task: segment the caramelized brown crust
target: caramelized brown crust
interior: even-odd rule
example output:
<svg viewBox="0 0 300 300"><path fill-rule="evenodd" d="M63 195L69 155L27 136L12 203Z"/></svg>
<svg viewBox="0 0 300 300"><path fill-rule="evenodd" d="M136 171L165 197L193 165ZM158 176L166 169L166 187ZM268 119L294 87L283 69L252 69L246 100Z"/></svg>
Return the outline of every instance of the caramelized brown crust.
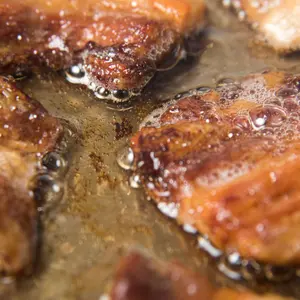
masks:
<svg viewBox="0 0 300 300"><path fill-rule="evenodd" d="M155 123L156 127L144 127L132 139L131 145L135 156L135 173L139 175L148 194L159 204L175 203L178 208L177 219L179 223L191 225L210 238L213 243L227 254L238 252L245 258L278 265L288 264L293 265L300 263L300 242L298 233L300 226L300 214L299 173L300 169L299 116L300 112L298 103L299 77L283 73L271 72L247 76L239 82L223 83L216 89L208 91L203 90L195 91L191 95L170 103L159 115Z"/></svg>
<svg viewBox="0 0 300 300"><path fill-rule="evenodd" d="M61 127L59 121L48 115L48 112L37 102L31 99L19 90L16 87L13 83L6 78L0 76L0 143L11 149L24 152L25 153L44 153L53 148L61 132Z"/></svg>
<svg viewBox="0 0 300 300"><path fill-rule="evenodd" d="M137 253L131 253L120 262L115 277L111 294L111 300L283 300L287 298L271 294L267 295L258 295L250 292L234 290L223 288L218 289L213 287L205 276L202 276L189 270L177 263L168 263L154 260Z"/></svg>
<svg viewBox="0 0 300 300"><path fill-rule="evenodd" d="M18 90L12 81L0 76L0 166L0 270L1 274L12 275L27 273L31 271L35 258L37 242L37 224L38 220L35 201L30 190L31 186L31 181L36 172L38 157L48 151L52 149L60 137L62 130L61 126L55 118L49 116L45 109L38 103L34 101Z"/></svg>
<svg viewBox="0 0 300 300"><path fill-rule="evenodd" d="M120 101L128 98L131 94L138 93L152 77L161 64L172 51L181 45L182 38L202 25L204 16L204 5L202 1L173 1L165 0L155 1L151 0L134 2L126 0L113 1L79 0L71 2L67 0L58 1L54 0L50 1L7 1L1 0L0 5L0 71L7 73L15 73L27 71L38 65L44 65L51 68L60 69L78 65L80 72L76 67L69 70L68 81L85 85L94 91L99 98L109 98ZM180 59L181 52L177 51L177 55ZM117 94L118 89L125 92Z"/></svg>
<svg viewBox="0 0 300 300"><path fill-rule="evenodd" d="M299 18L300 6L299 1L295 0L260 0L256 1L248 0L239 0L237 1L231 1L233 6L235 7L241 17L247 19L258 31L262 33L268 44L275 48L277 51L285 53L300 50L300 22Z"/></svg>

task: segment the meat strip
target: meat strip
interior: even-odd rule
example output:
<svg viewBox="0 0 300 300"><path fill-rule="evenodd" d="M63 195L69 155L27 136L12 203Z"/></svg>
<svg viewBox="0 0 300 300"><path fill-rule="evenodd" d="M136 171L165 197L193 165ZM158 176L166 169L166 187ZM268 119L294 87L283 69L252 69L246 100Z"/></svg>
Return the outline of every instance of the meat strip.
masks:
<svg viewBox="0 0 300 300"><path fill-rule="evenodd" d="M300 264L300 241L298 232L300 228L300 180L298 175L300 171L300 126L299 119L300 113L298 101L300 84L300 76L278 72L266 72L261 74L252 74L237 81L223 80L216 89L201 88L170 102L147 118L140 130L131 140L131 147L134 154L134 175L140 179L147 193L164 213L176 218L179 223L194 229L210 239L213 244L227 255L238 253L241 257L259 262L280 266L294 266Z"/></svg>
<svg viewBox="0 0 300 300"><path fill-rule="evenodd" d="M1 274L12 276L16 275L27 274L31 272L36 256L38 237L38 218L36 206L32 191L33 185L32 181L37 172L39 158L48 151L51 151L59 140L62 132L62 128L58 120L48 115L47 111L38 103L27 96L17 89L13 81L4 77L0 77L0 195L0 270Z"/></svg>
<svg viewBox="0 0 300 300"><path fill-rule="evenodd" d="M154 75L157 69L172 67L183 55L182 42L185 36L195 33L201 29L204 20L205 6L203 1L187 0L183 1L157 0L136 1L122 0L101 1L95 0L52 0L48 1L40 0L36 1L26 0L20 2L16 0L0 0L0 72L11 74L23 74L41 65L55 69L68 69L67 78L70 82L85 85L94 92L98 98L111 99L117 101L124 101L134 94L138 94L141 90ZM166 67L165 62L169 56L173 57Z"/></svg>

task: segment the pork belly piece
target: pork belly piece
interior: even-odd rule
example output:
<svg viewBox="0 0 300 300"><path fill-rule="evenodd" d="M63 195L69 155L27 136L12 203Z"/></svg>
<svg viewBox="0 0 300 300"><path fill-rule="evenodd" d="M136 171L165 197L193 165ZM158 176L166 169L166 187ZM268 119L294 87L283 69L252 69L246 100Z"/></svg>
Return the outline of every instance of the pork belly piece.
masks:
<svg viewBox="0 0 300 300"><path fill-rule="evenodd" d="M59 139L62 131L61 125L55 118L51 117L41 105L28 97L16 88L12 81L4 77L0 77L0 273L6 275L13 275L26 274L31 272L34 260L35 260L38 237L37 227L38 219L36 208L36 204L31 190L32 186L32 180L37 172L37 165L39 157L46 152L51 150Z"/></svg>
<svg viewBox="0 0 300 300"><path fill-rule="evenodd" d="M276 72L248 75L239 81L223 81L216 89L200 88L181 98L170 102L164 108L154 112L145 122L141 129L131 140L131 145L134 155L134 172L140 179L148 195L157 203L160 210L173 217L181 224L192 226L205 235L220 249L227 255L238 253L245 258L275 265L300 265L300 241L299 237L300 221L300 156L299 89L300 76Z"/></svg>
<svg viewBox="0 0 300 300"><path fill-rule="evenodd" d="M248 22L252 24L258 31L262 33L267 43L273 47L278 51L284 53L295 51L300 49L300 22L299 18L300 8L300 4L298 0L260 0L256 1L248 0L232 0L226 1L222 1L227 5L232 5L237 11L241 18L246 18Z"/></svg>
<svg viewBox="0 0 300 300"><path fill-rule="evenodd" d="M110 297L110 300L281 300L288 299L275 294L261 295L255 294L249 291L244 291L234 290L227 288L217 288L213 287L207 278L191 271L178 263L157 261L137 253L131 253L121 261L117 269Z"/></svg>
<svg viewBox="0 0 300 300"><path fill-rule="evenodd" d="M96 97L120 101L124 101L141 90L153 76L157 69L167 67L163 64L169 56L175 56L175 62L183 56L182 42L185 36L195 33L203 27L205 8L203 0L155 0L138 1L120 0L105 1L91 0L63 0L37 1L27 0L20 2L16 0L0 0L0 71L7 73L23 73L37 66L43 65L55 69L69 68L67 79L71 82L85 85L95 92Z"/></svg>

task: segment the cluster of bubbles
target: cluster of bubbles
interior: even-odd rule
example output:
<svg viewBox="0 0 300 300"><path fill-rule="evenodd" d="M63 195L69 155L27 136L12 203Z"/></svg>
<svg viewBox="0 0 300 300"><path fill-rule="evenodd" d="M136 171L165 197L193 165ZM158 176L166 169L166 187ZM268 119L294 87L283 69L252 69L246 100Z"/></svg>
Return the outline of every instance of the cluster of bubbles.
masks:
<svg viewBox="0 0 300 300"><path fill-rule="evenodd" d="M77 84L86 86L92 91L97 99L104 100L110 100L114 102L123 102L127 101L134 96L138 95L141 91L133 90L109 90L97 84L95 79L91 78L82 65L78 64L72 66L65 72L67 81L73 84Z"/></svg>
<svg viewBox="0 0 300 300"><path fill-rule="evenodd" d="M88 71L84 64L81 63L70 66L65 72L66 80L73 84L83 85L92 91L97 99L111 101L117 103L127 102L130 98L137 96L141 93L143 86L133 89L128 90L124 89L109 90L100 84L97 79L92 76ZM197 56L202 51L204 47L199 41L202 32L200 29L199 33L197 32L189 38L185 38L183 42L179 42L170 52L166 58L162 62L158 62L156 66L152 66L154 71L160 72L167 71L173 68L184 58L188 55L191 56ZM149 60L155 60L155 58L151 57L151 52L147 54ZM115 53L111 52L109 56L113 57ZM88 52L84 52L82 56L85 57ZM152 78L147 78L145 84ZM119 80L116 77L115 80Z"/></svg>
<svg viewBox="0 0 300 300"><path fill-rule="evenodd" d="M221 96L227 101L223 101L229 106L232 105L236 99L245 99L256 104L253 108L247 109L239 113L239 119L243 123L237 124L242 129L248 126L257 136L276 137L277 140L291 140L299 139L300 114L299 105L300 94L298 88L292 85L284 85L280 88L268 88L265 86L263 77L250 77L241 83L231 83L224 86L219 86Z"/></svg>
<svg viewBox="0 0 300 300"><path fill-rule="evenodd" d="M228 277L234 280L261 281L267 280L273 282L278 282L287 281L292 279L296 276L299 276L299 271L295 268L288 266L277 266L269 264L264 264L255 260L242 258L239 253L235 252L228 254L223 252L219 249L210 241L208 237L197 233L198 239L198 244L199 248L207 253L216 260L217 266L219 271L224 274Z"/></svg>
<svg viewBox="0 0 300 300"><path fill-rule="evenodd" d="M298 139L299 123L299 106L300 94L297 89L288 87L283 87L277 90L273 89L269 89L265 86L263 77L253 78L250 77L241 83L231 79L222 80L219 82L216 90L220 96L220 101L207 105L207 108L211 107L210 112L216 108L225 109L233 105L237 99L244 99L248 102L253 102L253 108L246 107L238 112L234 121L236 122L236 129L251 129L252 133L255 131L258 136L263 135L286 137L291 136ZM175 105L178 100L195 95L201 95L209 92L212 89L205 87L200 88L176 95L174 99L164 104L159 108L154 111L141 123L140 128L147 126L156 127L160 127L160 117L168 110L174 114L181 113L179 109ZM294 135L291 134L293 131Z"/></svg>
<svg viewBox="0 0 300 300"><path fill-rule="evenodd" d="M241 135L248 134L253 137L269 137L269 143L276 141L276 147L279 153L283 150L288 141L299 139L300 119L300 113L299 106L300 94L297 88L292 86L283 86L279 89L265 87L264 76L250 77L241 82L231 79L220 80L215 91L218 93L219 101L210 101L202 105L203 113L202 117L209 123L214 115L214 120L222 120L222 111L230 110L238 101L242 102L240 108L234 108L233 125L228 134L228 139ZM175 120L176 115L181 113L180 107L176 106L178 100L193 96L202 96L214 90L207 87L203 87L174 96L175 98L165 103L159 108L153 111L140 125L140 129L144 127L161 127L161 116L167 111L173 115ZM222 174L218 177L234 177L235 173L239 173L245 169L247 171L251 166L247 165L232 166L222 167ZM211 180L207 179L209 181L213 181L217 179L213 173Z"/></svg>
<svg viewBox="0 0 300 300"><path fill-rule="evenodd" d="M66 174L68 169L69 151L72 144L74 140L74 131L66 124L64 124L64 133L63 137L61 141L54 150L45 154L42 158L40 162L38 175L33 179L34 185L34 197L37 203L38 210L39 212L48 215L58 207L58 203L62 200L64 193L64 188L63 179Z"/></svg>

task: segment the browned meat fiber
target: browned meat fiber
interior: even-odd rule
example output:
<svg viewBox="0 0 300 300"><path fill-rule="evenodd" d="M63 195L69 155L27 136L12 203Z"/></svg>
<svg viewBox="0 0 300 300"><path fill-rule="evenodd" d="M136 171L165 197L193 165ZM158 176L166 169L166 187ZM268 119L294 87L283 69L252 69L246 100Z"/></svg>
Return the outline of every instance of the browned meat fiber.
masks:
<svg viewBox="0 0 300 300"><path fill-rule="evenodd" d="M259 295L248 291L238 290L234 290L227 288L216 288L212 286L206 277L188 270L180 264L175 262L167 262L157 261L137 253L131 253L121 261L117 269L110 297L111 300L289 300L286 298L272 294L264 295Z"/></svg>
<svg viewBox="0 0 300 300"><path fill-rule="evenodd" d="M300 22L299 18L300 8L300 4L298 0L259 0L255 1L251 0L232 0L226 1L222 1L228 6L233 6L241 19L246 19L257 31L261 33L266 42L271 46L275 48L278 52L285 53L296 51L300 49Z"/></svg>
<svg viewBox="0 0 300 300"><path fill-rule="evenodd" d="M38 1L26 0L21 2L17 0L0 0L0 71L11 74L16 73L23 73L37 66L43 65L55 69L69 68L67 79L71 82L85 85L95 92L96 97L120 101L124 101L141 90L153 76L167 58L172 55L176 57L175 62L184 54L181 48L183 37L199 30L203 24L205 9L203 1L187 0L183 1L175 0L153 0L139 1L119 0L109 1L87 0L62 0Z"/></svg>
<svg viewBox="0 0 300 300"><path fill-rule="evenodd" d="M37 171L37 163L42 154L53 149L54 145L58 141L62 131L61 125L56 119L48 115L47 111L38 103L19 91L11 80L1 77L0 78L0 191L0 274L11 275L27 274L31 271L35 258L37 242L38 238L37 233L37 214L35 201L31 189L31 180Z"/></svg>
<svg viewBox="0 0 300 300"><path fill-rule="evenodd" d="M167 212L168 207L173 209L172 214L179 223L191 226L207 237L226 254L239 253L242 257L273 265L300 265L300 241L299 237L300 221L300 181L299 177L300 165L300 118L299 100L300 77L280 72L267 72L247 76L238 81L226 80L220 83L216 89L201 88L191 92L180 99L169 102L164 108L154 112L146 121L140 130L131 140L131 146L134 153L134 173L139 176L148 195L157 202L160 208Z"/></svg>

